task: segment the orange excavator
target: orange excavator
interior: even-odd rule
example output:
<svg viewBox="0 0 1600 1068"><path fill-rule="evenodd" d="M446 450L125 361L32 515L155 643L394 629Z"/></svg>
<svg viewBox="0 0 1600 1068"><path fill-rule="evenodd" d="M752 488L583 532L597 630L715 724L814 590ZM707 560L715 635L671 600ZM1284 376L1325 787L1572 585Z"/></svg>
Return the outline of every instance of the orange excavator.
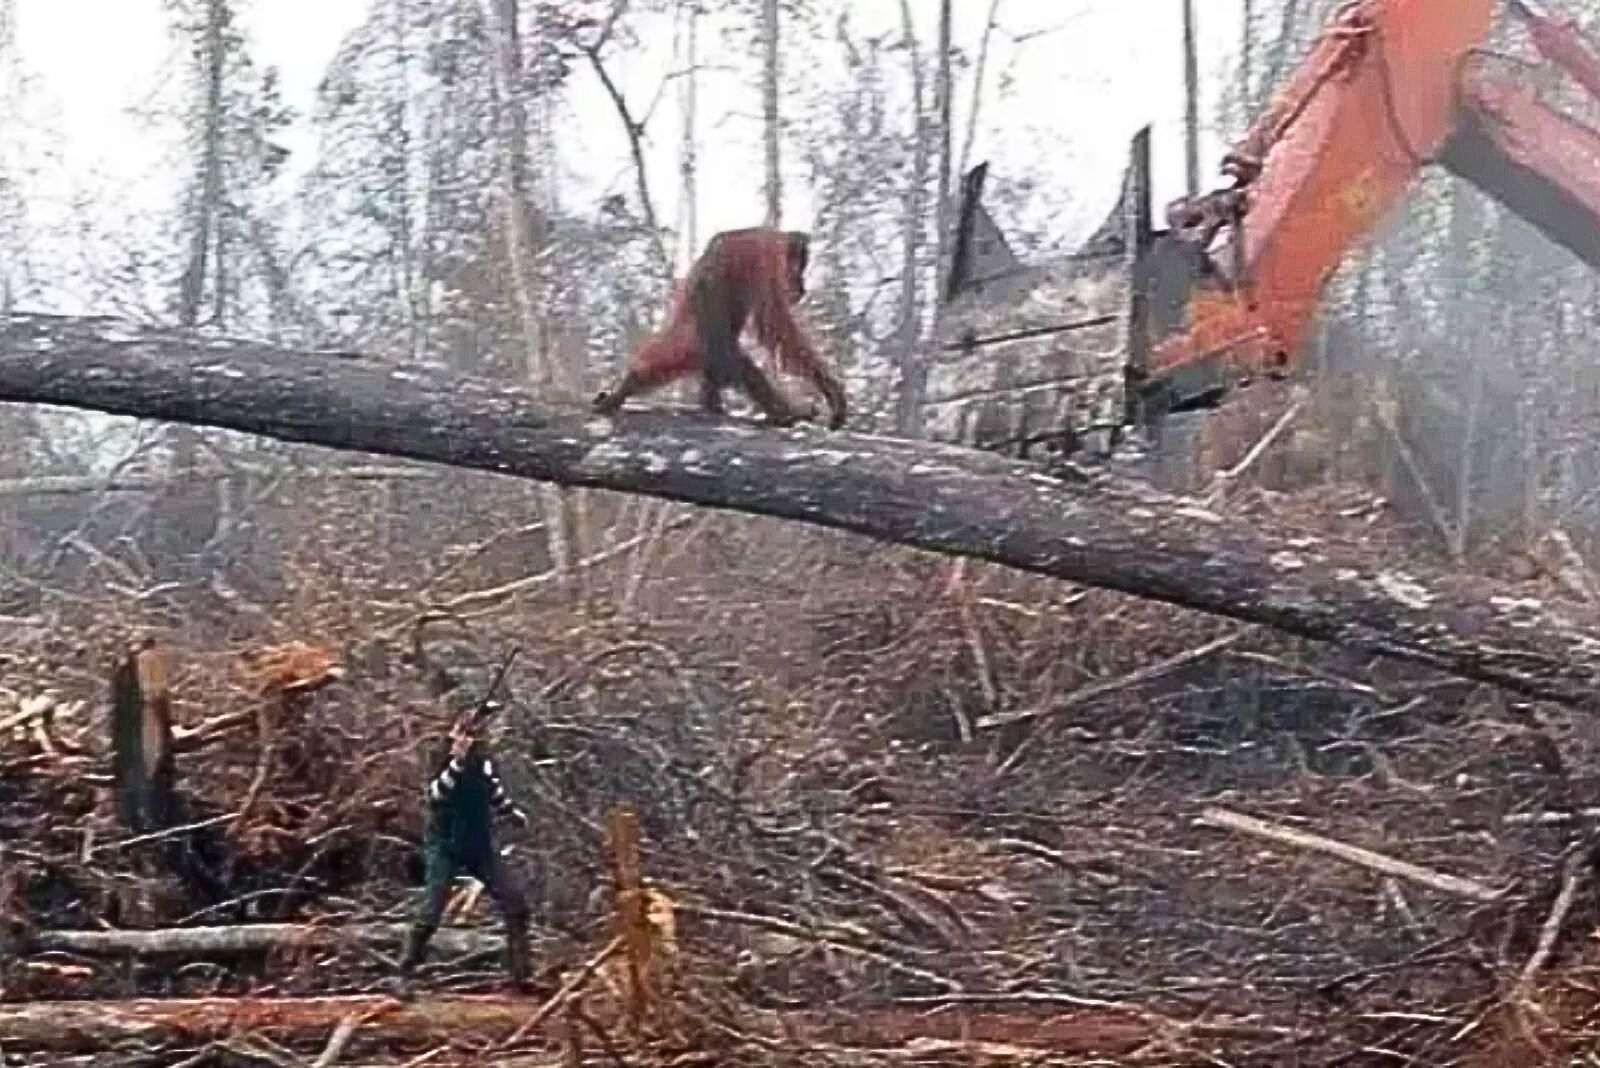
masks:
<svg viewBox="0 0 1600 1068"><path fill-rule="evenodd" d="M1260 377L1282 377L1293 367L1330 277L1355 246L1401 201L1424 166L1436 163L1484 191L1590 265L1600 269L1600 131L1551 107L1521 78L1506 74L1507 64L1544 69L1487 50L1485 43L1502 6L1518 17L1539 55L1600 101L1600 56L1572 23L1557 19L1529 0L1354 0L1336 14L1293 77L1222 162L1230 187L1169 205L1166 230L1155 229L1149 203L1149 131L1137 139L1123 203L1091 245L1110 237L1127 252L1128 286L1122 423L1151 423L1166 413L1214 406L1234 387ZM983 283L983 238L1005 245L980 205L983 167L966 176L944 296L947 301Z"/></svg>

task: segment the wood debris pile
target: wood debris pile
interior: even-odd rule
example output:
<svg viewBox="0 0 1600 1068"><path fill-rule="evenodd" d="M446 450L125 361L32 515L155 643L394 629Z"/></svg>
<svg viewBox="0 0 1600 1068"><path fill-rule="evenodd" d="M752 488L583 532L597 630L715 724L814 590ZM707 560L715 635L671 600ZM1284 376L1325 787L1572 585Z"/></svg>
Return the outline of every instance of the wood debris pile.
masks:
<svg viewBox="0 0 1600 1068"><path fill-rule="evenodd" d="M1600 737L1583 713L1512 701L1486 688L1116 596L908 554L845 551L818 540L775 577L695 567L649 588L643 623L528 611L479 636L485 662L514 641L534 650L514 670L497 740L508 785L536 817L529 832L503 831L534 886L537 991L515 998L501 990L497 917L470 885L456 895L415 1002L386 994L420 876L418 790L449 715L413 664L356 654L381 628L352 608L341 644L317 636L166 644L172 764L183 819L143 834L121 824L112 751L112 668L147 651L122 622L91 612L7 635L0 691L0 1065L70 1065L1045 1064L1366 1064L1385 1049L1425 1065L1532 1064L1593 1039L1600 880L1593 867ZM637 813L637 860L618 867L616 812ZM738 560L737 539L764 534L733 522L703 542Z"/></svg>

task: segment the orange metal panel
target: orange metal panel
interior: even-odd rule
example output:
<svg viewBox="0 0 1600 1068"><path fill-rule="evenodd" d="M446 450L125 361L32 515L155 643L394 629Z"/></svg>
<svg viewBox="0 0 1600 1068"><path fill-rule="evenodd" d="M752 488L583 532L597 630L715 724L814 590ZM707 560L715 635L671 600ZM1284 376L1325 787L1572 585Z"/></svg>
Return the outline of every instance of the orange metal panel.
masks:
<svg viewBox="0 0 1600 1068"><path fill-rule="evenodd" d="M1567 72L1593 96L1600 97L1600 57L1585 39L1576 23L1571 20L1560 20L1533 13L1524 9L1521 13L1535 47L1546 59ZM1514 10L1521 6L1513 3Z"/></svg>
<svg viewBox="0 0 1600 1068"><path fill-rule="evenodd" d="M1442 154L1442 161L1451 171L1475 184L1595 268L1600 269L1600 131L1575 118L1552 110L1531 90L1471 66L1463 80L1461 115L1458 130Z"/></svg>
<svg viewBox="0 0 1600 1068"><path fill-rule="evenodd" d="M1284 366L1298 350L1326 283L1355 244L1368 235L1407 192L1421 165L1441 147L1453 129L1457 75L1469 52L1483 44L1498 0L1358 0L1340 11L1291 83L1246 136L1226 166L1245 181L1246 206L1238 248L1213 253L1216 262L1243 266L1238 288L1201 291L1190 302L1188 331L1159 342L1152 351L1149 370L1155 377L1183 365L1219 356L1248 374Z"/></svg>

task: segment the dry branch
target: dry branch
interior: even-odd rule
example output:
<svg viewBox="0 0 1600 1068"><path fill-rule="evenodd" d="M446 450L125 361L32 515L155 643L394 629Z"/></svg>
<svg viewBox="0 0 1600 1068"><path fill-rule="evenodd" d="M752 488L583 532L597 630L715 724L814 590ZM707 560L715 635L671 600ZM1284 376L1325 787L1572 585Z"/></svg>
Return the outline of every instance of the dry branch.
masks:
<svg viewBox="0 0 1600 1068"><path fill-rule="evenodd" d="M1527 599L1492 583L1438 571L1401 573L1362 546L1274 531L1259 521L1230 521L1183 500L1139 489L1108 477L1063 482L1000 456L955 447L802 429L788 431L645 412L626 413L616 424L542 403L526 390L364 359L293 351L242 340L143 328L113 320L20 315L0 318L0 400L65 405L147 418L216 426L288 440L488 470L531 479L615 490L801 521L1163 601L1425 665L1534 696L1589 709L1600 691L1600 647L1593 608Z"/></svg>
<svg viewBox="0 0 1600 1068"><path fill-rule="evenodd" d="M163 476L40 476L0 480L0 498L164 491L192 482L218 482L251 474L309 481L406 481L438 478L437 474L421 467L366 465L351 467L293 469L280 471L252 467L228 472L189 472L180 478Z"/></svg>
<svg viewBox="0 0 1600 1068"><path fill-rule="evenodd" d="M683 915L709 921L770 931L802 942L823 944L842 952L876 962L901 973L949 990L957 989L959 984L947 977L903 959L892 948L865 934L848 930L836 924L799 924L774 917L680 902L677 907Z"/></svg>
<svg viewBox="0 0 1600 1068"><path fill-rule="evenodd" d="M31 721L55 714L57 707L57 699L49 695L35 695L21 702L18 711L0 719L0 735L27 725ZM81 707L82 703L78 701L73 708Z"/></svg>
<svg viewBox="0 0 1600 1068"><path fill-rule="evenodd" d="M1533 812L1507 814L1502 821L1509 825L1552 825L1573 822L1577 820L1600 820L1600 807L1590 806L1571 811L1548 810Z"/></svg>
<svg viewBox="0 0 1600 1068"><path fill-rule="evenodd" d="M1585 851L1574 851L1565 862L1560 890L1542 926L1536 948L1520 974L1517 987L1520 994L1531 988L1540 971L1550 959L1567 917L1574 903L1590 859Z"/></svg>
<svg viewBox="0 0 1600 1068"><path fill-rule="evenodd" d="M358 1028L381 1010L375 1008L363 1013L351 1013L345 1016L334 1029L322 1051L309 1068L330 1068L340 1057Z"/></svg>
<svg viewBox="0 0 1600 1068"><path fill-rule="evenodd" d="M1303 392L1295 400L1234 466L1216 473L1209 488L1202 496L1208 506L1216 506L1226 497L1229 485L1253 466L1289 426L1305 407L1306 399Z"/></svg>
<svg viewBox="0 0 1600 1068"><path fill-rule="evenodd" d="M1319 835L1284 827L1238 813L1214 807L1205 810L1196 821L1203 825L1231 830L1297 848L1321 853L1393 877L1410 881L1450 895L1485 902L1499 901L1503 893L1477 881L1443 873Z"/></svg>
<svg viewBox="0 0 1600 1068"><path fill-rule="evenodd" d="M1222 636L1197 647L1118 677L1097 682L1080 688L1048 706L1025 709L988 716L979 720L976 725L979 730L990 730L1030 720L1062 713L1099 699L1111 693L1143 684L1190 665L1237 644L1241 636L1235 633Z"/></svg>
<svg viewBox="0 0 1600 1068"><path fill-rule="evenodd" d="M611 957L624 947L624 938L616 936L592 957L567 980L559 990L541 1005L539 1009L500 1044L500 1049L513 1046L542 1024L544 1020L567 1003Z"/></svg>

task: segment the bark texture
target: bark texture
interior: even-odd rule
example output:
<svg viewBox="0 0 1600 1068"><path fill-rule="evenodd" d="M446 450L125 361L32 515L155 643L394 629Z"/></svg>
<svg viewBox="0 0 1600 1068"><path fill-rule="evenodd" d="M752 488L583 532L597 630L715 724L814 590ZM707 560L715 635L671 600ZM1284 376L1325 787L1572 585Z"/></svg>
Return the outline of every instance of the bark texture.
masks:
<svg viewBox="0 0 1600 1068"><path fill-rule="evenodd" d="M214 998L108 1001L59 1001L0 1005L0 1032L11 1049L68 1053L105 1050L142 1042L154 1046L176 1042L197 1043L222 1040L239 1033L256 1033L289 1040L325 1035L352 1014L363 1020L362 1029L381 1034L386 1043L438 1045L469 1036L496 1036L507 1033L535 1010L538 999L489 996L420 998L408 1003L382 996L304 998Z"/></svg>
<svg viewBox="0 0 1600 1068"><path fill-rule="evenodd" d="M1157 494L1108 477L1066 482L997 455L929 443L706 420L687 413L626 412L613 424L581 410L544 405L525 390L365 358L289 351L249 341L140 328L109 319L0 316L0 400L54 404L238 430L287 440L418 459L566 484L602 488L799 521L1146 597L1404 660L1535 697L1590 709L1600 677L1600 619L1591 607L1530 599L1481 579L1441 570L1399 569L1364 547L1224 518L1182 499Z"/></svg>
<svg viewBox="0 0 1600 1068"><path fill-rule="evenodd" d="M405 1003L383 996L295 998L213 998L111 1001L58 1001L0 1005L0 1033L12 1050L69 1053L216 1041L247 1033L297 1045L320 1040L350 1019L355 1021L356 1040L378 1038L384 1046L437 1047L450 1043L473 1045L502 1041L536 1012L540 997L482 996L424 997ZM1001 1005L1001 1012L970 1008L959 1014L926 1012L924 1007L839 1014L795 1012L749 1020L779 1026L792 1040L830 1046L903 1047L907 1053L944 1054L966 1064L987 1043L1003 1043L1011 1057L1032 1052L1044 1060L1071 1054L1129 1052L1151 1041L1160 1027L1202 1035L1232 1031L1224 1021L1195 1027L1132 1008L1033 1009ZM514 1056L502 1061L488 1056L483 1065L530 1066L552 1062Z"/></svg>
<svg viewBox="0 0 1600 1068"><path fill-rule="evenodd" d="M355 946L379 947L398 952L407 929L405 924L322 925L282 923L258 923L221 926L118 930L48 930L37 932L28 948L33 952L64 952L96 957L222 957L263 952L312 949L329 950ZM437 931L430 945L436 954L451 955L499 953L505 942L497 931L444 927Z"/></svg>

